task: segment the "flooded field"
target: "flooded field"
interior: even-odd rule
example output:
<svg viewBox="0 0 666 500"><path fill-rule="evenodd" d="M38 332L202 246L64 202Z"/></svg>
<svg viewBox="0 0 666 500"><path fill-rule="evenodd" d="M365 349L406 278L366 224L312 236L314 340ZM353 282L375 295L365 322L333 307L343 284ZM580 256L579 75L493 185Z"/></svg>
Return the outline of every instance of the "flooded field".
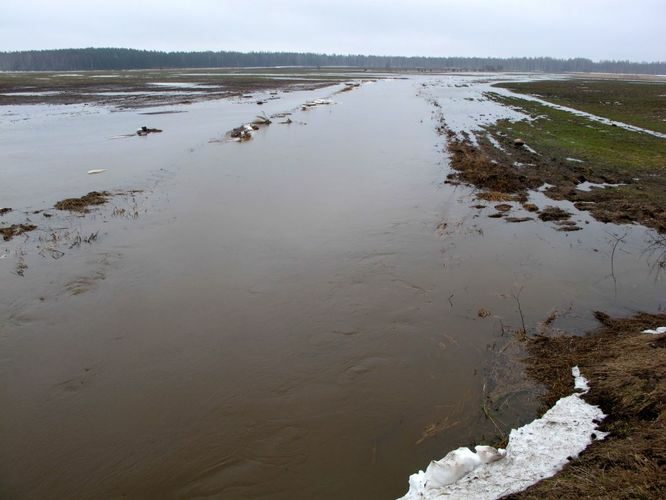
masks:
<svg viewBox="0 0 666 500"><path fill-rule="evenodd" d="M542 188L531 192L529 201L541 208L551 204L569 210L582 230L568 233L536 218L519 224L492 217L494 202L479 210L473 188L444 183L450 171L443 137L436 130L441 117L458 132L520 114L484 97L491 77L458 75L412 76L406 79L383 79L343 92L343 83L309 90L261 91L251 100L239 98L121 111L87 105L10 105L0 107L0 206L13 209L0 217L0 224L33 224L37 228L0 244L0 369L3 413L0 419L0 496L11 498L396 498L406 493L408 476L455 447L491 441L536 417L538 388L527 381L514 357L510 331L524 325L530 332L553 314L555 327L578 333L595 326L594 310L616 315L663 311L666 285L652 245L658 234L639 225L602 224L567 201L547 200ZM243 143L227 141L224 134L261 114L287 113L289 125L276 118ZM54 203L93 191L110 193L108 203L85 213L54 210ZM131 134L144 124L164 131L143 137ZM333 101L310 107L302 104L318 99ZM514 215L530 215L518 207Z"/></svg>

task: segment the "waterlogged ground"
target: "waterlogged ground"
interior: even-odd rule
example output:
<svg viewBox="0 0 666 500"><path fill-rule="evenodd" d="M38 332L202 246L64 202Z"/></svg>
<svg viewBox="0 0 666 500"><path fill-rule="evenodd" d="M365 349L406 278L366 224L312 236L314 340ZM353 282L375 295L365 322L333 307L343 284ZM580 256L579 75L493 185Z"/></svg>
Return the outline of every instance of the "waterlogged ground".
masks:
<svg viewBox="0 0 666 500"><path fill-rule="evenodd" d="M536 191L529 200L539 206L560 205L570 210L583 230L566 234L539 220L515 224L488 217L494 208L476 209L473 189L443 183L448 172L443 138L435 131L442 114L450 126L462 130L515 113L483 98L488 78L446 75L377 81L340 94L341 86L280 94L262 106L238 98L149 110L186 112L145 115L146 110L114 112L92 106L7 106L0 109L0 206L15 209L0 218L0 225L31 222L39 228L0 245L0 370L3 386L0 426L0 494L9 498L200 497L247 498L394 498L406 493L408 475L454 448L497 438L499 431L531 421L535 414L534 390L519 377L498 381L511 327L533 330L556 309L560 315L553 325L579 333L594 326L592 311L600 309L614 315L663 310L666 286L650 244L656 234L639 226L601 224L566 202L554 202ZM225 132L263 113L293 112L290 125L275 122L244 143L224 142ZM95 191L123 192L87 215L52 210L55 201ZM143 124L164 130L146 137L122 137ZM300 110L304 101L330 97L335 103ZM108 169L99 175L87 175L90 169Z"/></svg>

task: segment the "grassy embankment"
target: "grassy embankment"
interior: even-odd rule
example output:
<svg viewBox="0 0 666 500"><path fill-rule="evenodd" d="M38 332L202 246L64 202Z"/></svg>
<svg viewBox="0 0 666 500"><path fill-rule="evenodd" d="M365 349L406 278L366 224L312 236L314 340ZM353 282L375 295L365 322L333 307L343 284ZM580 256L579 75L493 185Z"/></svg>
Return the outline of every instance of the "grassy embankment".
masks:
<svg viewBox="0 0 666 500"><path fill-rule="evenodd" d="M456 179L486 190L485 196L491 199L501 199L501 194L512 195L519 201L525 201L527 191L545 183L553 185L545 193L553 199L573 201L579 210L588 210L597 219L603 222L628 223L636 222L666 233L666 139L661 138L600 123L534 102L492 93L488 96L498 102L515 108L530 116L530 120L517 121L501 120L478 135L479 147L474 146L469 139L449 136L449 146ZM644 94L635 116L627 116L628 110L622 109L623 115L612 115L627 122L643 125L657 125L656 116L660 116L661 111L652 109L655 104L652 91ZM604 82L602 87L613 90L613 97L604 93L597 94L600 100L617 99L627 91L627 82ZM593 189L588 192L576 189L577 185L586 181L595 183L624 184L620 186ZM555 82L560 86L578 88L580 81ZM514 141L521 138L529 148L515 146ZM488 137L496 139L503 149L496 148ZM666 84L662 84L657 92L666 93ZM635 92L631 94L633 101L640 101ZM652 83L640 85L658 86Z"/></svg>

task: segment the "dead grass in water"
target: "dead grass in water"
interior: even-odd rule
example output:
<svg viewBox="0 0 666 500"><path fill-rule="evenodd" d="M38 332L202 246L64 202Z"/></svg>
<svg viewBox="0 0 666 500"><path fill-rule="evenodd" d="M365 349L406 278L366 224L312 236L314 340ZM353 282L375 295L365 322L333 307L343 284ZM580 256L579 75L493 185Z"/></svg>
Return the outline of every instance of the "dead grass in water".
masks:
<svg viewBox="0 0 666 500"><path fill-rule="evenodd" d="M552 405L560 398L574 392L570 367L578 365L590 382L591 390L585 397L588 402L599 406L607 416L600 426L601 430L611 433L605 440L595 442L575 460L571 461L559 474L509 498L666 498L666 335L642 334L642 330L666 325L666 314L653 315L642 313L628 319L613 319L602 313L595 313L602 326L599 330L581 337L539 335L524 340L528 353L528 374L547 388L543 396L544 410Z"/></svg>
<svg viewBox="0 0 666 500"><path fill-rule="evenodd" d="M462 138L449 134L448 141L448 149L451 155L451 166L457 171L449 177L475 186L488 192L499 193L519 198L529 189L533 189L542 184L539 180L531 177L511 166L494 158L477 146L473 144L466 135Z"/></svg>
<svg viewBox="0 0 666 500"><path fill-rule="evenodd" d="M99 192L93 191L79 198L70 198L59 201L53 206L59 210L82 212L88 212L88 208L91 206L98 206L106 203L111 194L105 191Z"/></svg>
<svg viewBox="0 0 666 500"><path fill-rule="evenodd" d="M0 234L4 241L8 241L15 237L37 229L37 226L30 224L15 224L5 227L0 227Z"/></svg>

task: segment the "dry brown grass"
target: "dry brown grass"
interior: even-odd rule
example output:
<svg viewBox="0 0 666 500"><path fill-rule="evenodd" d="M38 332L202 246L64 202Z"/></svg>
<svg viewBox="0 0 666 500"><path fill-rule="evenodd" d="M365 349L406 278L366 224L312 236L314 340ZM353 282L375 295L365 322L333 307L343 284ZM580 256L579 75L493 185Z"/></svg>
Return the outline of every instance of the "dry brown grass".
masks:
<svg viewBox="0 0 666 500"><path fill-rule="evenodd" d="M476 193L476 198L479 199L492 202L503 201L517 201L521 198L514 194L509 193L505 193L494 191L484 191Z"/></svg>
<svg viewBox="0 0 666 500"><path fill-rule="evenodd" d="M666 336L639 333L645 329L666 325L666 314L654 315L642 313L628 319L615 320L602 313L595 313L603 326L593 333L580 337L539 335L525 340L528 353L528 373L548 389L543 397L544 411L558 399L573 392L570 369L577 364L590 382L591 390L584 398L599 407L608 415L599 428L610 433L604 441L597 441L555 477L543 481L512 498L666 498Z"/></svg>
<svg viewBox="0 0 666 500"><path fill-rule="evenodd" d="M37 226L30 224L15 224L5 227L0 227L0 235L3 237L4 241L10 241L13 237L22 235L23 234L35 230Z"/></svg>
<svg viewBox="0 0 666 500"><path fill-rule="evenodd" d="M89 207L105 204L108 200L111 194L105 191L101 192L93 191L79 198L70 198L59 201L53 206L59 210L63 210L81 212L87 212Z"/></svg>
<svg viewBox="0 0 666 500"><path fill-rule="evenodd" d="M544 221L560 221L565 220L570 218L572 214L569 212L558 207L548 206L543 209L539 214L539 218Z"/></svg>
<svg viewBox="0 0 666 500"><path fill-rule="evenodd" d="M468 183L485 190L503 193L522 193L529 189L538 187L540 182L526 175L508 164L491 157L477 146L473 145L467 137L461 139L455 136L448 136L448 149L451 155L451 166L458 172L453 176L458 180Z"/></svg>

